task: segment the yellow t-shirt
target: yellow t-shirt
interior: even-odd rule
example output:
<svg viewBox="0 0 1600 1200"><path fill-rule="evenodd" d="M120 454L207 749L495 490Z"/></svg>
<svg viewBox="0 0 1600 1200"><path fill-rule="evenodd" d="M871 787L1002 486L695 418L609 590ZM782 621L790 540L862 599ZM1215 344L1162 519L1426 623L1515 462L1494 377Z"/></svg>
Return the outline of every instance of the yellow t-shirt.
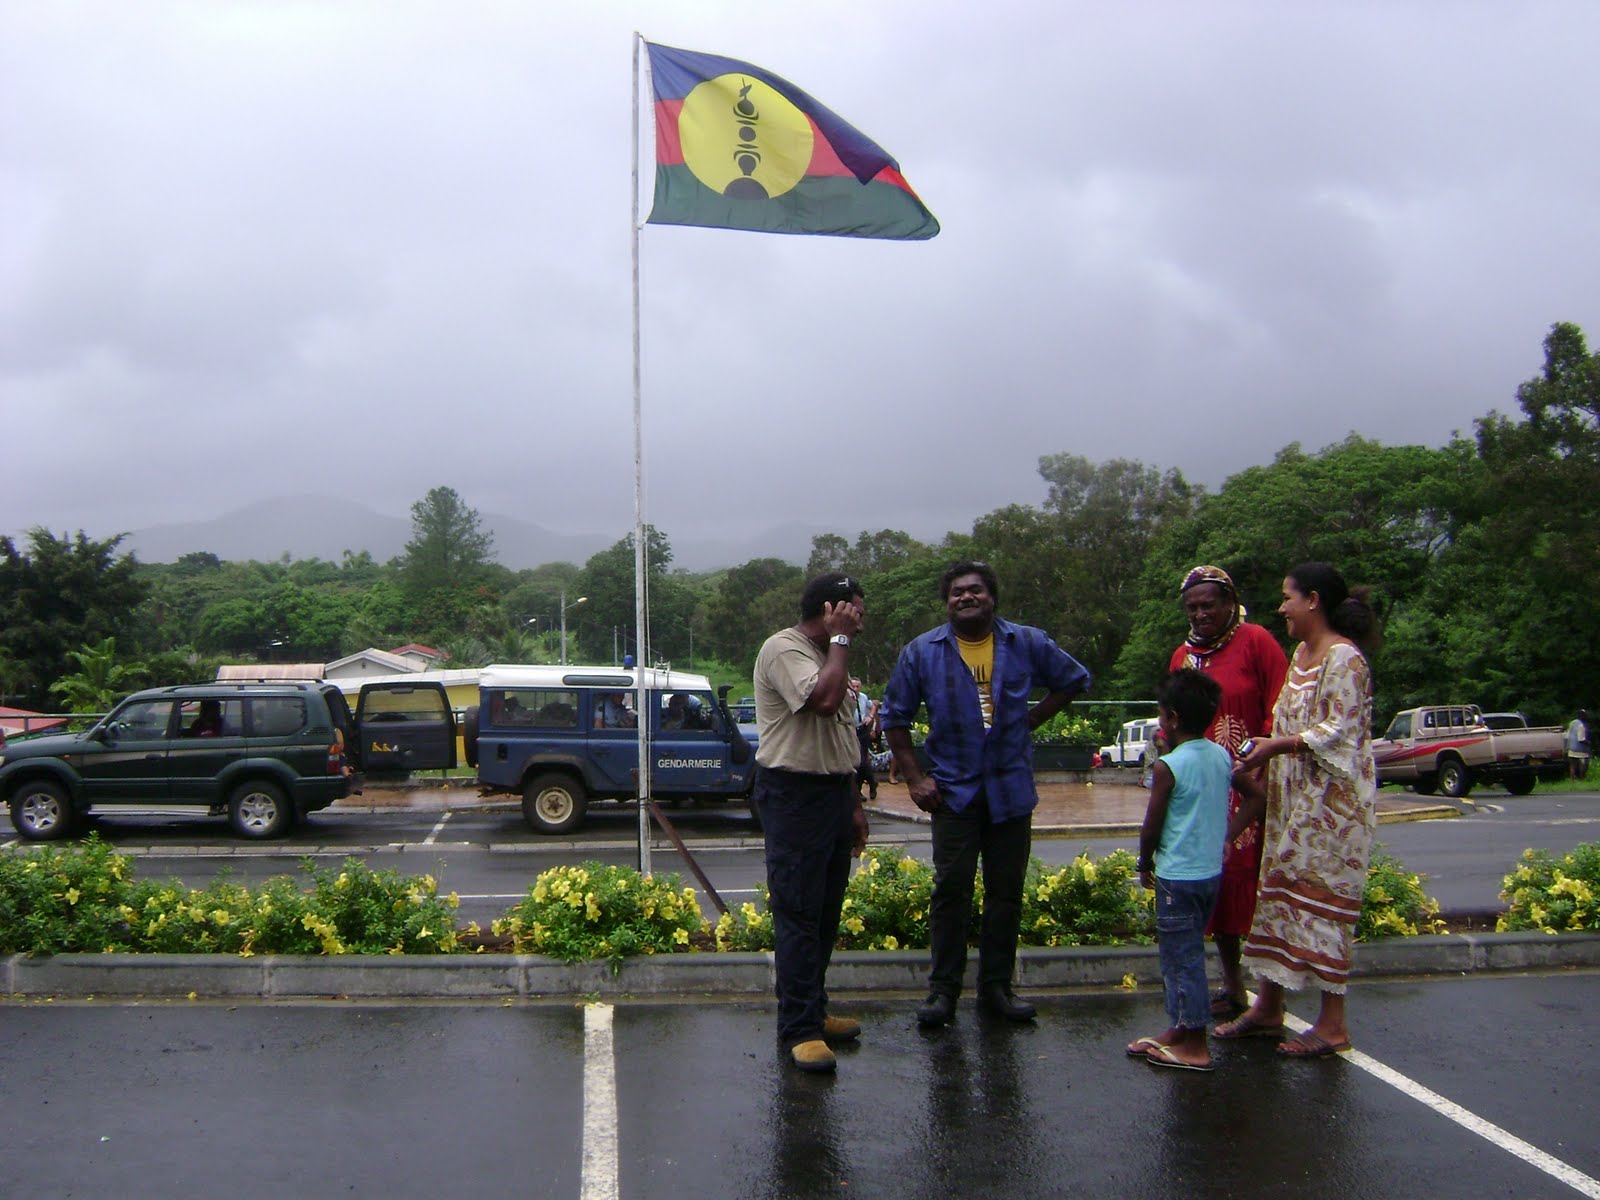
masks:
<svg viewBox="0 0 1600 1200"><path fill-rule="evenodd" d="M992 728L993 716L993 707L990 683L992 674L994 654L994 638L992 632L983 639L975 642L956 637L961 656L977 684L984 727Z"/></svg>

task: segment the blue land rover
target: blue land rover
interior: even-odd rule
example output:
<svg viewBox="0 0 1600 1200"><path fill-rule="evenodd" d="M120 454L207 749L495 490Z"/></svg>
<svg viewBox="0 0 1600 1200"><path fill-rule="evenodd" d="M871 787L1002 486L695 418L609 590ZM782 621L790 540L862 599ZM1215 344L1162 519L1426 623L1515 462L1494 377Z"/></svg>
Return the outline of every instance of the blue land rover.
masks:
<svg viewBox="0 0 1600 1200"><path fill-rule="evenodd" d="M749 800L755 772L754 752L729 711L723 689L714 691L707 677L664 669L620 669L604 667L495 665L481 670L479 704L465 713L463 731L466 754L486 791L521 794L525 819L535 832L560 835L579 827L589 799L633 799L637 794L640 718L648 720L653 765L651 797L661 800Z"/></svg>

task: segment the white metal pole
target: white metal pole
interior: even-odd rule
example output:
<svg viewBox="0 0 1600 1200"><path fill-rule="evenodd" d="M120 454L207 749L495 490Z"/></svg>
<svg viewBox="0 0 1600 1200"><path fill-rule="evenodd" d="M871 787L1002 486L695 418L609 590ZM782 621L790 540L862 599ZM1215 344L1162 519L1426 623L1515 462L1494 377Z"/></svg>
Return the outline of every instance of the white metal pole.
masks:
<svg viewBox="0 0 1600 1200"><path fill-rule="evenodd" d="M646 627L645 554L642 478L642 451L639 184L640 102L640 54L643 38L634 32L632 84L632 197L631 240L632 278L633 419L635 474L635 528L636 644L641 646L641 654L635 658L636 708L638 719L638 866L642 875L651 875L651 819L649 811L652 771L650 729L654 706L643 686L645 664L641 658Z"/></svg>
<svg viewBox="0 0 1600 1200"><path fill-rule="evenodd" d="M561 626L560 647L560 661L564 667L567 663L567 632L566 615L567 607L565 599L565 591L563 586L560 593L560 622Z"/></svg>

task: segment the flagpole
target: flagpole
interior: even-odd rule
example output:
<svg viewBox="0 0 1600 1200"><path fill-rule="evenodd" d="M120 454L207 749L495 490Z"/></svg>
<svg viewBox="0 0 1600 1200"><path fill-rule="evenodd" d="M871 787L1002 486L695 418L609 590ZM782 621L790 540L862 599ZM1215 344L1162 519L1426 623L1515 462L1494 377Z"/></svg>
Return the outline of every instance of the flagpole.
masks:
<svg viewBox="0 0 1600 1200"><path fill-rule="evenodd" d="M643 687L646 647L645 539L643 522L641 367L639 174L640 116L640 50L643 36L634 31L632 83L632 160L631 233L632 280L632 366L635 487L634 494L634 537L636 606L635 673L638 740L638 861L640 874L651 875L651 843L650 810L652 772L651 767L650 724L656 702Z"/></svg>

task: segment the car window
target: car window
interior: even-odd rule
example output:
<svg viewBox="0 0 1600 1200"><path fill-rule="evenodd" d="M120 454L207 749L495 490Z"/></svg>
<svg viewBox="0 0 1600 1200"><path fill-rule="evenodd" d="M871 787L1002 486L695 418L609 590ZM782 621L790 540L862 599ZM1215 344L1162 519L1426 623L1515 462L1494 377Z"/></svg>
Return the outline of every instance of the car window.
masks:
<svg viewBox="0 0 1600 1200"><path fill-rule="evenodd" d="M110 730L116 737L129 739L148 740L169 737L174 702L169 699L131 702L116 713L109 726Z"/></svg>
<svg viewBox="0 0 1600 1200"><path fill-rule="evenodd" d="M657 701L660 712L660 728L664 731L707 732L719 729L721 722L710 693L682 692L658 693Z"/></svg>
<svg viewBox="0 0 1600 1200"><path fill-rule="evenodd" d="M1413 713L1405 712L1397 715L1384 735L1387 740L1402 740L1410 737L1412 733Z"/></svg>
<svg viewBox="0 0 1600 1200"><path fill-rule="evenodd" d="M299 696L263 697L252 697L249 701L249 735L256 737L284 737L297 732L306 725L306 704L304 698Z"/></svg>
<svg viewBox="0 0 1600 1200"><path fill-rule="evenodd" d="M480 711L487 711L487 723L493 728L578 729L578 694L572 689L491 689L486 696L487 703Z"/></svg>
<svg viewBox="0 0 1600 1200"><path fill-rule="evenodd" d="M179 737L188 738L218 736L241 736L243 731L243 701L238 698L207 698L181 701L179 705Z"/></svg>

